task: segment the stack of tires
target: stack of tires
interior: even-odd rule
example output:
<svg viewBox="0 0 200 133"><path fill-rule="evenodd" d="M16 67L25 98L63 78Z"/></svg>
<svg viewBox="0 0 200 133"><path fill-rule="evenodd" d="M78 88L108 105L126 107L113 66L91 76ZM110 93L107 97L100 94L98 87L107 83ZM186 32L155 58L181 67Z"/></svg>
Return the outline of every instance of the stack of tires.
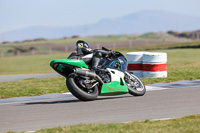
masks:
<svg viewBox="0 0 200 133"><path fill-rule="evenodd" d="M167 55L166 53L156 52L130 52L126 54L128 62L128 65L127 70L132 72L137 76L143 78L163 78L167 77Z"/></svg>
<svg viewBox="0 0 200 133"><path fill-rule="evenodd" d="M143 77L143 67L142 69L143 57L144 53L147 53L145 52L130 52L126 54L128 62L128 65L127 70L133 72L135 76L136 75L138 77Z"/></svg>

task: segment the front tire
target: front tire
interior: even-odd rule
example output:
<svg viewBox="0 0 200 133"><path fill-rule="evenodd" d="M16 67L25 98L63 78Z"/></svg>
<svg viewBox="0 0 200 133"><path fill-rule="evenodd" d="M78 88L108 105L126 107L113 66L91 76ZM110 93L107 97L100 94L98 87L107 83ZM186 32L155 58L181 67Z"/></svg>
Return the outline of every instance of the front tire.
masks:
<svg viewBox="0 0 200 133"><path fill-rule="evenodd" d="M99 91L97 85L92 88L93 91L92 92L88 92L82 88L80 84L78 83L80 76L77 75L73 73L71 74L67 77L66 84L68 89L74 96L80 100L85 101L90 101L94 100L98 97Z"/></svg>
<svg viewBox="0 0 200 133"><path fill-rule="evenodd" d="M142 96L146 93L146 89L143 83L138 77L131 73L125 72L125 81L128 88L130 94L136 96Z"/></svg>

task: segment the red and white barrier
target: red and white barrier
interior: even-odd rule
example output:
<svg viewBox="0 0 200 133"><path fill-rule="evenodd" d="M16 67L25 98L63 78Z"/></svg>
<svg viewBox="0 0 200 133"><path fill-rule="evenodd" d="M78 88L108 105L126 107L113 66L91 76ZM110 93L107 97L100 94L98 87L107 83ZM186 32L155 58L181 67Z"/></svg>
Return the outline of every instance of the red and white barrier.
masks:
<svg viewBox="0 0 200 133"><path fill-rule="evenodd" d="M162 78L167 77L167 55L166 53L154 52L150 52L152 53L144 54L143 57L143 77L146 78L156 78L160 77Z"/></svg>
<svg viewBox="0 0 200 133"><path fill-rule="evenodd" d="M167 77L167 55L166 53L154 52L130 52L126 54L128 62L128 65L127 70L133 72L136 76L146 78L154 78L163 77Z"/></svg>
<svg viewBox="0 0 200 133"><path fill-rule="evenodd" d="M142 67L143 63L142 65L143 61L143 57L144 53L148 53L146 52L130 52L126 54L128 62L128 65L127 70L132 72L138 77L143 77L143 67L142 69L143 65Z"/></svg>

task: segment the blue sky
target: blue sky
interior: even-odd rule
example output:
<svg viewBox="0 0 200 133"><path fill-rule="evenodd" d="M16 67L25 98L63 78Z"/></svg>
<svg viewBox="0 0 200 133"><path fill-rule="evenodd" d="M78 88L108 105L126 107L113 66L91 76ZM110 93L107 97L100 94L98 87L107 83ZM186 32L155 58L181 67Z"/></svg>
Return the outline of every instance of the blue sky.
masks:
<svg viewBox="0 0 200 133"><path fill-rule="evenodd" d="M132 13L144 10L152 10L152 9L168 11L176 13L189 15L196 16L200 16L200 10L199 6L200 4L200 0L0 0L0 33L12 30L41 25L42 26L64 26L68 27L73 26L89 24L95 23L105 18L115 18Z"/></svg>

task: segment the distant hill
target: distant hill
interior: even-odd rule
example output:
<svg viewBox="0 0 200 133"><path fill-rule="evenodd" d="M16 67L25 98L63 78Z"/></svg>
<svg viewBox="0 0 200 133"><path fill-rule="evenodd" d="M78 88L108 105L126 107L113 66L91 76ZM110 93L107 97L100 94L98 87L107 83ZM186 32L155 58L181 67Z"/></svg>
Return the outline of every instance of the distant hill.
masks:
<svg viewBox="0 0 200 133"><path fill-rule="evenodd" d="M40 38L53 39L66 37L70 37L74 35L84 36L107 35L133 34L138 34L150 32L158 32L160 31L165 32L169 30L173 30L181 32L184 31L191 31L195 30L200 29L200 17L191 16L173 13L164 11L152 10L144 10L146 11L141 11L117 18L113 19L104 19L95 24L78 26L74 27L55 27L41 26L37 26L29 27L24 29L16 30L0 34L0 41L20 41L28 39Z"/></svg>

